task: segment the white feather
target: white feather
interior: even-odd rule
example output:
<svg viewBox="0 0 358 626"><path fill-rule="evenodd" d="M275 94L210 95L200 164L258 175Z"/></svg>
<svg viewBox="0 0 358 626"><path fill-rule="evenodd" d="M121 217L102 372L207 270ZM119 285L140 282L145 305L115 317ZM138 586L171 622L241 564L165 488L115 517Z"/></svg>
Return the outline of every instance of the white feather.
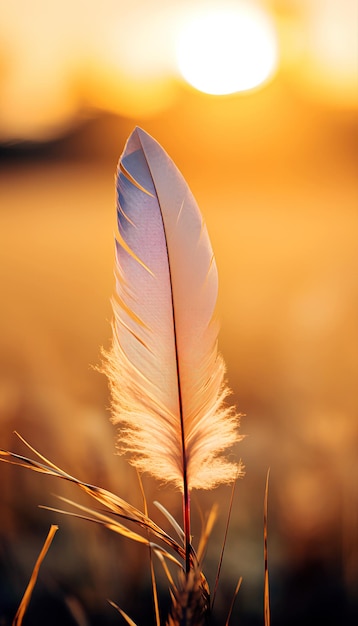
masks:
<svg viewBox="0 0 358 626"><path fill-rule="evenodd" d="M105 370L109 377L113 400L113 421L120 424L119 449L131 452L131 462L142 471L148 471L160 480L173 482L183 490L183 474L189 488L211 488L222 482L230 482L238 476L239 464L227 462L222 453L240 439L237 429L238 417L233 409L222 404L229 390L223 385L224 363L217 351L218 325L212 320L217 297L217 270L207 230L195 201L183 177L160 145L143 130L136 128L129 138L118 165L117 189L118 233L116 244L116 292L114 300L114 336L112 349L108 355Z"/></svg>

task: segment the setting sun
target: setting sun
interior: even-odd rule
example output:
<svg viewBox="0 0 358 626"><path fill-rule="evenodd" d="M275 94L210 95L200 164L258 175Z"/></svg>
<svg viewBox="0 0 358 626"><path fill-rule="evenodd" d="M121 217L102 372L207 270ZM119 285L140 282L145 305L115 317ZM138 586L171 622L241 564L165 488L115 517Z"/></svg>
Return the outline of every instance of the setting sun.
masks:
<svg viewBox="0 0 358 626"><path fill-rule="evenodd" d="M180 71L185 80L195 88L208 94L221 95L253 89L266 81L275 71L277 64L277 44L275 30L269 18L261 9L241 3L234 8L222 8L195 15L182 29L177 42L177 60Z"/></svg>

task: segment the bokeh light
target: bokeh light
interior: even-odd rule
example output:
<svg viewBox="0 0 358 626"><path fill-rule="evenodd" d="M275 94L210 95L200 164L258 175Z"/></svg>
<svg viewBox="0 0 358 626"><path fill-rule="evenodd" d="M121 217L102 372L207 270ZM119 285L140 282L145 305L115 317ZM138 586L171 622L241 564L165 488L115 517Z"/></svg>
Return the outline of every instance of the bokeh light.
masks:
<svg viewBox="0 0 358 626"><path fill-rule="evenodd" d="M223 95L252 89L260 85L273 75L277 65L277 40L273 24L267 15L253 4L238 3L233 7L224 7L203 11L192 17L183 28L178 38L177 47L178 66L185 80L199 90L209 94Z"/></svg>
<svg viewBox="0 0 358 626"><path fill-rule="evenodd" d="M302 53L295 68L294 77L301 91L318 101L329 103L333 106L350 108L358 106L358 3L354 0L345 0L341 3L337 0L304 0L301 10L305 16L305 28L303 33L301 22Z"/></svg>
<svg viewBox="0 0 358 626"><path fill-rule="evenodd" d="M144 116L149 119L169 109L181 95L183 78L199 90L213 94L255 90L269 85L272 77L282 78L307 99L350 109L358 103L357 70L358 6L355 0L311 0L272 2L265 1L207 2L197 0L168 3L164 0L138 1L129 5L122 1L105 0L100 4L80 1L63 0L55 5L44 0L33 3L20 0L0 4L0 141L46 141L63 135L86 119L107 112L134 120Z"/></svg>

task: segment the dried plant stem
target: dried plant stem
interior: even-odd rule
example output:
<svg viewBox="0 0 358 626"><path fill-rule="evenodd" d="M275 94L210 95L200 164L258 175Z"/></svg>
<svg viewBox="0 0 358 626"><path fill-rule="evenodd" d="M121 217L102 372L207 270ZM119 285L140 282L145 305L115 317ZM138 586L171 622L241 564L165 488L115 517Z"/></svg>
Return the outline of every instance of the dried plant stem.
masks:
<svg viewBox="0 0 358 626"><path fill-rule="evenodd" d="M29 582L22 599L16 614L12 623L12 626L21 626L23 619L31 598L33 590L35 586L37 580L40 567L48 551L53 540L55 534L59 527L55 525L51 525L50 529L41 551L38 557L32 572Z"/></svg>
<svg viewBox="0 0 358 626"><path fill-rule="evenodd" d="M160 626L160 620L159 607L157 587L154 568L153 559L153 555L151 546L149 544L149 550L150 570L152 586L154 607L156 623L156 626ZM148 517L148 507L143 484L139 471L137 469L137 475L140 488L142 496L145 516ZM149 531L147 530L148 541L150 539L149 535Z"/></svg>
<svg viewBox="0 0 358 626"><path fill-rule="evenodd" d="M116 603L110 600L108 600L109 604L119 612L122 616L129 626L137 626L135 622L119 607Z"/></svg>
<svg viewBox="0 0 358 626"><path fill-rule="evenodd" d="M235 490L238 475L234 482L232 487L230 500L228 513L227 518L224 538L221 552L215 582L214 590L212 599L211 610L213 610L217 590L220 576L225 547L226 545L227 537L232 509Z"/></svg>
<svg viewBox="0 0 358 626"><path fill-rule="evenodd" d="M242 577L240 577L240 578L235 589L235 590L230 607L226 622L225 621L225 626L229 626L229 622L231 617L235 601L242 583Z"/></svg>

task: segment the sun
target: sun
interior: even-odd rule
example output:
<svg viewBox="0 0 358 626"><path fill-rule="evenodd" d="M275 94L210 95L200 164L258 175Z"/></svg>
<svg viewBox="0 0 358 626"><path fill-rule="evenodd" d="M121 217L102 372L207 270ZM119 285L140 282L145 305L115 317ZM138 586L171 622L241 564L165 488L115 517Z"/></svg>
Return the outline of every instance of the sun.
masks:
<svg viewBox="0 0 358 626"><path fill-rule="evenodd" d="M257 7L238 2L235 7L207 10L201 14L197 14L184 24L177 39L176 56L179 70L186 81L197 89L208 94L221 95L253 89L265 82L273 75L277 67L278 54L276 33L273 24L268 15Z"/></svg>

